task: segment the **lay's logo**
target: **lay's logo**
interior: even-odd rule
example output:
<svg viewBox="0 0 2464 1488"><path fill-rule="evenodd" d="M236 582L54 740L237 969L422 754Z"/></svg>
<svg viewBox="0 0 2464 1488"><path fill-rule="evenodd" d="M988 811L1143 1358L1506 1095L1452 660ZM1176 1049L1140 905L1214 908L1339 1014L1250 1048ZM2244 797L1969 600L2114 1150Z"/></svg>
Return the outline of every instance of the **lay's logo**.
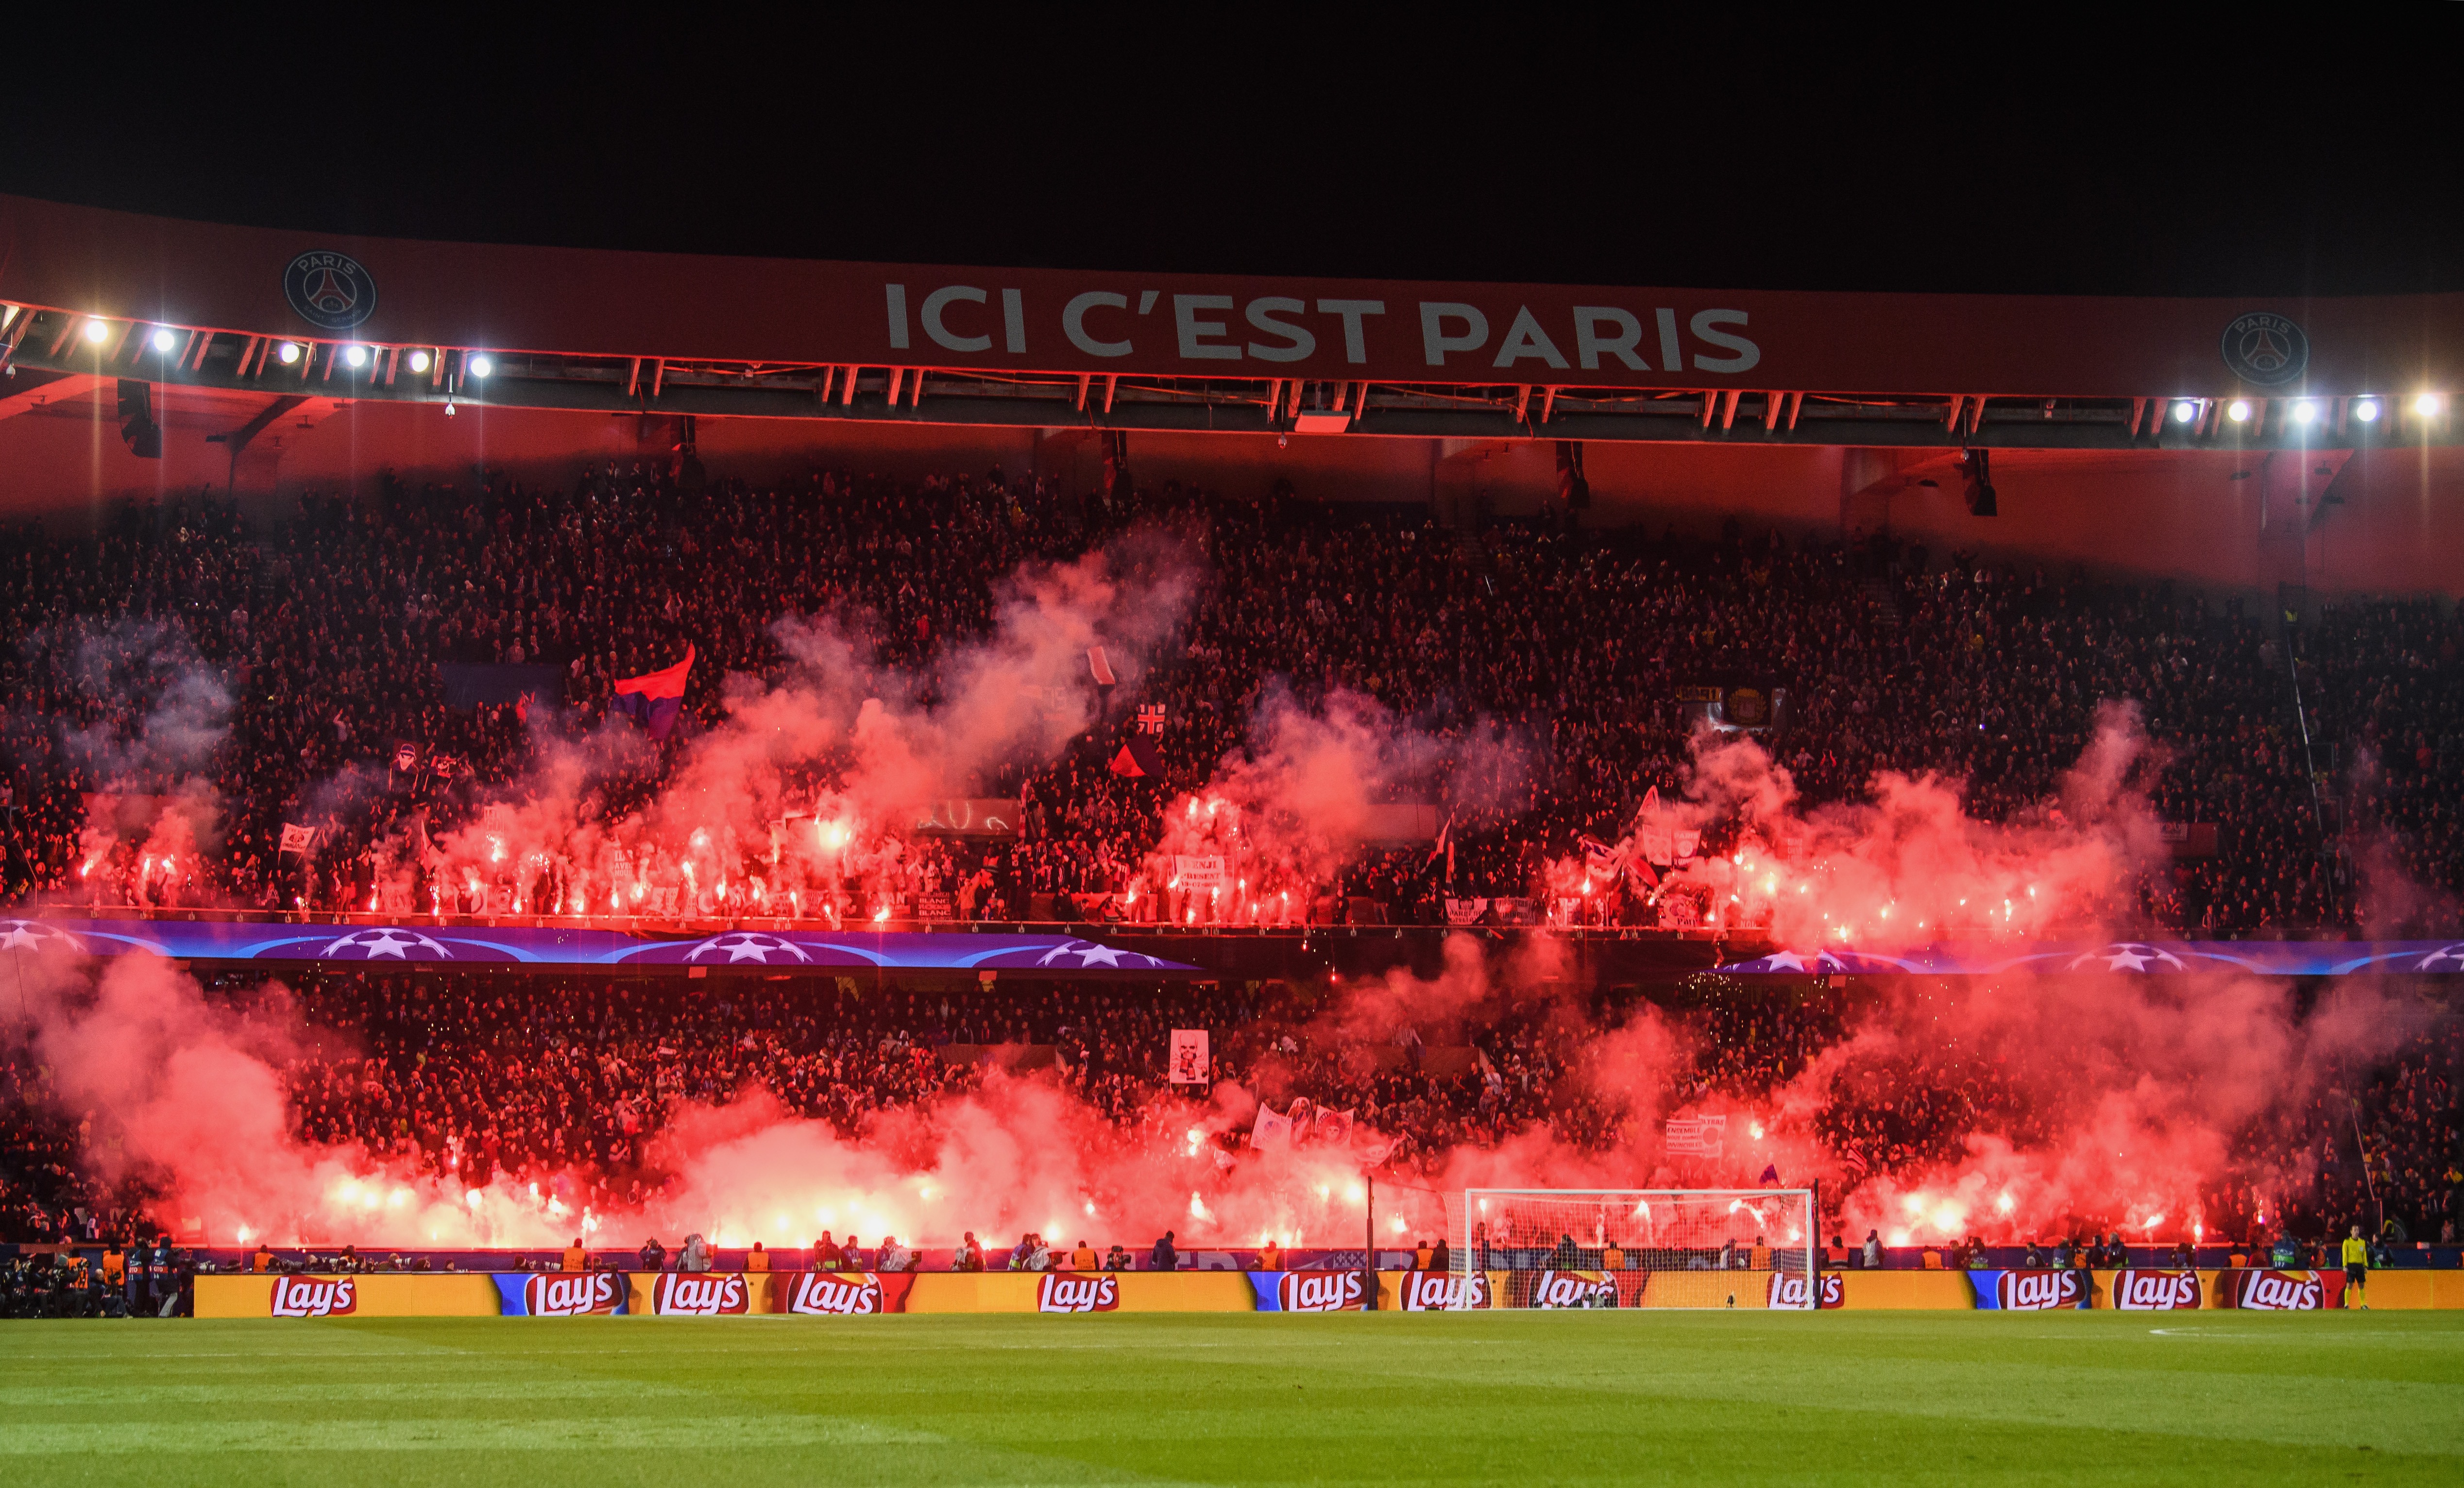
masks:
<svg viewBox="0 0 2464 1488"><path fill-rule="evenodd" d="M2271 1271L2255 1271L2242 1274L2236 1305L2245 1309L2297 1311L2321 1310L2324 1305L2324 1291L2317 1272L2293 1273Z"/></svg>
<svg viewBox="0 0 2464 1488"><path fill-rule="evenodd" d="M748 1310L748 1291L742 1275L705 1275L662 1273L655 1279L651 1288L652 1313L658 1316L714 1316L745 1314Z"/></svg>
<svg viewBox="0 0 2464 1488"><path fill-rule="evenodd" d="M1119 1304L1118 1280L1111 1275L1086 1277L1047 1272L1039 1277L1037 1295L1039 1312L1071 1314L1116 1311Z"/></svg>
<svg viewBox="0 0 2464 1488"><path fill-rule="evenodd" d="M1281 1273L1276 1287L1279 1309L1286 1312L1329 1312L1363 1309L1365 1296L1362 1276L1356 1271L1318 1273Z"/></svg>
<svg viewBox="0 0 2464 1488"><path fill-rule="evenodd" d="M1774 1273L1771 1277L1766 1306L1772 1309L1809 1309L1809 1285L1805 1276ZM1819 1276L1819 1308L1836 1309L1844 1305L1844 1277L1837 1272L1825 1272Z"/></svg>
<svg viewBox="0 0 2464 1488"><path fill-rule="evenodd" d="M330 1279L277 1276L274 1279L270 1301L270 1315L278 1318L316 1318L352 1315L358 1310L355 1280L345 1277Z"/></svg>
<svg viewBox="0 0 2464 1488"><path fill-rule="evenodd" d="M2078 1307L2085 1295L2083 1276L2077 1271L2020 1271L1978 1272L1969 1274L1980 1310L2049 1310Z"/></svg>
<svg viewBox="0 0 2464 1488"><path fill-rule="evenodd" d="M534 1317L568 1317L620 1312L625 1299L621 1276L611 1272L533 1275L523 1278L522 1304L525 1314Z"/></svg>
<svg viewBox="0 0 2464 1488"><path fill-rule="evenodd" d="M1461 1277L1442 1272L1409 1272L1402 1275L1399 1292L1403 1311L1465 1310L1490 1307L1492 1303L1488 1275L1484 1271L1473 1271Z"/></svg>
<svg viewBox="0 0 2464 1488"><path fill-rule="evenodd" d="M817 1316L872 1316L886 1312L883 1288L877 1277L869 1273L848 1276L821 1273L801 1273L787 1296L786 1313Z"/></svg>
<svg viewBox="0 0 2464 1488"><path fill-rule="evenodd" d="M2111 1293L2113 1306L2119 1310L2196 1310L2202 1306L2201 1281L2195 1271L2159 1270L2125 1270L2115 1273Z"/></svg>
<svg viewBox="0 0 2464 1488"><path fill-rule="evenodd" d="M1581 1308L1615 1307L1619 1304L1615 1280L1595 1273L1541 1271L1533 1287L1530 1305L1536 1308Z"/></svg>

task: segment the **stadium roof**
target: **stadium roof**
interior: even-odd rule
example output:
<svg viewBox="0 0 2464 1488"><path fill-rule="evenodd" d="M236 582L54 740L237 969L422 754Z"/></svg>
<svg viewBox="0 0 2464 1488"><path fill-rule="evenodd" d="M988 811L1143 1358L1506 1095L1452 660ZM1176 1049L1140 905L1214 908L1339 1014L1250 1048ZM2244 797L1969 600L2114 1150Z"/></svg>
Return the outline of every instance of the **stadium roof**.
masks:
<svg viewBox="0 0 2464 1488"><path fill-rule="evenodd" d="M219 390L263 408L290 398L702 415L1258 433L2079 449L2342 447L2453 441L2446 393L2464 386L2464 295L2161 300L1415 282L815 261L428 242L211 225L0 196L0 340L16 382L0 407L128 379Z"/></svg>

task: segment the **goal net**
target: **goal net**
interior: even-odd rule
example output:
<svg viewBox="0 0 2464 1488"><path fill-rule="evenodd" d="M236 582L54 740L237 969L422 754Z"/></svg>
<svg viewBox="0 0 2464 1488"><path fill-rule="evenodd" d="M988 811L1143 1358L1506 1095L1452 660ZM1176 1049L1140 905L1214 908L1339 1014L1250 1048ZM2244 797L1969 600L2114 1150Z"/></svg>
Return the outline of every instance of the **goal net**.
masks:
<svg viewBox="0 0 2464 1488"><path fill-rule="evenodd" d="M1819 1295L1812 1189L1657 1190L1534 1190L1469 1189L1448 1218L1450 1283L1429 1301L1449 1308L1621 1307L1813 1309Z"/></svg>

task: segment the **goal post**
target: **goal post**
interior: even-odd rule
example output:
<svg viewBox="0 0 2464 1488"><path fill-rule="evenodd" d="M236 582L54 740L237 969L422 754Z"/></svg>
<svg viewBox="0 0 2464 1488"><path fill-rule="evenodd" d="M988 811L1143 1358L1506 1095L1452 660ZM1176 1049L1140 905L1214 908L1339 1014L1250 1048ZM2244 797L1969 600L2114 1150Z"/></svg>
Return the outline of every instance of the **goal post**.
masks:
<svg viewBox="0 0 2464 1488"><path fill-rule="evenodd" d="M1605 1307L1814 1309L1820 1296L1815 1194L1811 1188L1604 1190L1472 1188L1448 1210L1450 1280L1440 1302L1448 1309Z"/></svg>

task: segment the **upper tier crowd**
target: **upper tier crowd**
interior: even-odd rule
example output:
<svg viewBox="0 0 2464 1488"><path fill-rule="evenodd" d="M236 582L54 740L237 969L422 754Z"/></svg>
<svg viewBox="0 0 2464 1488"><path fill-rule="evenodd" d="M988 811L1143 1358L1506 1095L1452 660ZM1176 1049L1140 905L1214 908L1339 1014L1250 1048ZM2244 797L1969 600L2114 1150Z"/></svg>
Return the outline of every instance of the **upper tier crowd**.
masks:
<svg viewBox="0 0 2464 1488"><path fill-rule="evenodd" d="M951 649L991 624L1000 578L1025 561L1067 561L1144 524L1177 534L1201 576L1187 618L1139 655L1147 675L1054 757L1025 750L945 789L1023 800L1023 834L910 853L902 891L949 893L954 912L1005 920L1066 912L1067 894L1121 890L1162 837L1157 813L1244 741L1270 689L1309 703L1340 687L1375 699L1440 744L1388 784L1395 799L1439 802L1455 850L1352 854L1301 909L1436 923L1447 899L1546 897L1548 867L1625 832L1644 790L1676 787L1696 718L1679 689L1722 680L1786 689L1786 725L1767 740L1811 804L1858 795L1877 769L1939 770L1965 780L1969 810L1989 820L2039 808L2087 742L2101 700L2135 700L2162 757L2149 795L2167 822L2215 827L2217 850L2144 872L2121 916L2201 935L2303 930L2439 933L2464 892L2464 629L2435 601L2344 601L2287 623L2163 585L2116 585L1889 542L1582 530L1548 521L1459 534L1407 511L1337 508L1278 489L1237 497L1118 481L1086 494L996 472L910 483L831 470L771 490L606 464L554 491L486 474L464 487L389 485L364 501L305 497L293 518L256 529L210 496L123 507L92 538L18 529L0 539L0 620L19 644L1 659L0 788L7 790L6 891L99 901L363 909L395 855L528 779L544 737L600 727L616 681L695 654L678 747L722 716L726 674L783 675L781 617L834 611L933 699ZM440 663L553 666L559 684L531 703L448 707ZM1162 780L1111 772L1133 704L1163 705ZM656 782L609 779L601 804L619 816ZM1518 744L1512 771L1469 744L1501 731ZM318 829L311 854L281 852L285 823Z"/></svg>
<svg viewBox="0 0 2464 1488"><path fill-rule="evenodd" d="M209 977L207 998L242 1040L280 1029L290 1134L458 1188L499 1184L580 1212L707 1221L668 1209L682 1158L671 1138L683 1109L759 1099L852 1140L920 1154L913 1128L884 1121L979 1093L996 1068L1059 1083L1088 1113L1060 1126L1048 1106L1017 1120L1067 1134L1090 1175L1167 1158L1181 1183L1210 1190L1254 1161L1252 1096L1313 1127L1402 1193L1462 1183L1459 1156L1545 1138L1615 1187L1719 1187L1819 1178L1832 1197L1871 1180L1921 1187L1962 1163L1979 1133L2057 1154L2078 1138L2079 1093L2027 1077L2005 1033L1867 1041L1816 1064L1857 1033L1897 1027L1886 990L1782 988L1707 974L1639 1001L1633 988L1574 997L1500 992L1440 1021L1364 1016L1331 985L1060 983L924 988L819 978L673 980L304 969L287 988L237 971ZM2453 1244L2464 1182L2464 1048L2447 1020L2322 1073L2305 1103L2279 1103L2225 1136L2223 1163L2196 1178L2207 1237L2263 1240L2282 1232L2331 1242L2356 1221L2387 1237ZM90 1155L117 1144L108 1114L63 1108L38 1052L0 1046L0 1240L124 1235L161 1177L139 1167L108 1182ZM1598 1064L1599 1030L1648 1016L1665 1028L1666 1065ZM2085 1210L2024 1216L2035 1228L1977 1215L1997 1244L2065 1237L2074 1224L2104 1233L2138 1214ZM1710 1109L1734 1112L1719 1160L1667 1151L1660 1117ZM1211 1030L1211 1084L1165 1079L1171 1030ZM1959 1236L1920 1232L1887 1243L1944 1243ZM2179 1108L2197 1114L2206 1092L2185 1088ZM946 1247L955 1233L899 1238Z"/></svg>

